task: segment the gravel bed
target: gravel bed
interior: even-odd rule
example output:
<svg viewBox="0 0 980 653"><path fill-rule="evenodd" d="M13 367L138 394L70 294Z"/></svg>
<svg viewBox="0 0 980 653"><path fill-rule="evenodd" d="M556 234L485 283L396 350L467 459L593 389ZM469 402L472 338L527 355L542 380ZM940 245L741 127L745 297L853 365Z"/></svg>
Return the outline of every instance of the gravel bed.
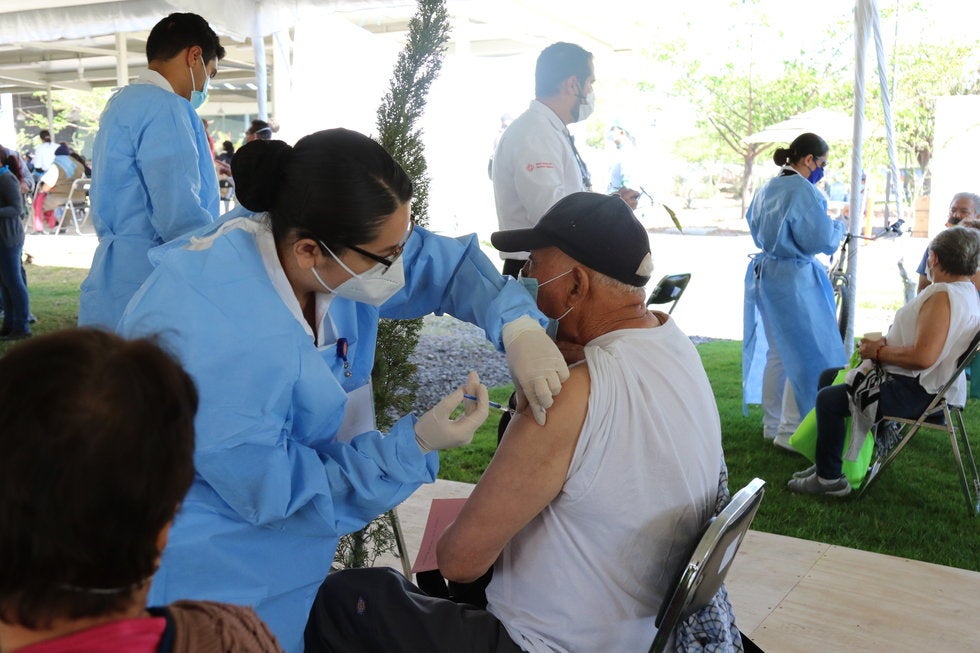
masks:
<svg viewBox="0 0 980 653"><path fill-rule="evenodd" d="M499 352L487 341L482 329L451 317L430 315L425 318L418 347L410 360L418 366L417 378L419 387L416 397L415 408L417 414L426 411L452 390L463 383L469 370L476 370L482 381L488 388L512 383L504 354ZM691 340L696 344L716 340L692 335Z"/></svg>

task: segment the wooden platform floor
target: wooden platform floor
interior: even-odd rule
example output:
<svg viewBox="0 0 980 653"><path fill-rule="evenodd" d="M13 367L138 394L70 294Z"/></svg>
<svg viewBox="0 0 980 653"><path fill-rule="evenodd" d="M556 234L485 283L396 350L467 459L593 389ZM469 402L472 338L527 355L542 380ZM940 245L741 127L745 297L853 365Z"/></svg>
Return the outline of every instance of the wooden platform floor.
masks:
<svg viewBox="0 0 980 653"><path fill-rule="evenodd" d="M980 573L751 530L739 551L728 578L728 588L740 628L768 653L807 653L828 651L909 652L946 653L980 651ZM397 509L412 561L417 553L431 498L468 497L473 485L441 480L422 487ZM377 562L401 569L401 562L391 557Z"/></svg>

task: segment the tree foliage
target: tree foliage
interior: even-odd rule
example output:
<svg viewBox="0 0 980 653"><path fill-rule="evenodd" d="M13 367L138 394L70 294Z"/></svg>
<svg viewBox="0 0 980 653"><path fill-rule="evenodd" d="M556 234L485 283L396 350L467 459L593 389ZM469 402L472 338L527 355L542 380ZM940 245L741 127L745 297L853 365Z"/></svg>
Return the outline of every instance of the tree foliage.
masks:
<svg viewBox="0 0 980 653"><path fill-rule="evenodd" d="M745 137L766 127L813 108L841 106L847 89L837 80L839 76L830 74L825 70L818 70L804 62L791 60L784 62L780 76L766 78L753 73L751 66L741 71L735 63L727 63L720 72L703 74L698 63L691 65L691 74L679 80L678 91L687 95L695 109L699 126L709 132L712 139L720 143L738 158L744 166L739 194L743 199L743 212L753 164L760 155L771 151L771 144L744 143Z"/></svg>
<svg viewBox="0 0 980 653"><path fill-rule="evenodd" d="M407 41L397 60L389 88L382 101L377 118L377 140L399 163L413 181L412 217L418 225L425 226L428 222L429 181L422 140L422 131L415 126L422 115L430 86L440 72L449 35L449 21L444 0L419 0L417 11L409 23ZM397 416L411 410L414 398L416 367L409 359L417 344L423 320L380 320L374 367L372 374L376 419L379 428L388 428ZM360 531L340 538L334 561L345 567L370 566L380 554L396 551L392 514L387 512Z"/></svg>
<svg viewBox="0 0 980 653"><path fill-rule="evenodd" d="M927 168L933 154L936 100L938 96L980 94L980 67L976 58L975 47L952 44L930 44L912 43L899 45L894 54L894 68L897 72L897 88L894 104L894 123L898 147L908 153L911 159L923 170ZM879 97L880 93L876 88L875 97Z"/></svg>
<svg viewBox="0 0 980 653"><path fill-rule="evenodd" d="M25 125L36 130L51 129L55 141L64 140L69 141L73 148L80 152L86 151L91 144L98 129L99 117L111 91L105 89L92 91L74 90L55 90L51 92L51 100L53 119L49 126L47 113L43 103L40 111L22 110ZM24 129L18 135L18 144L24 152L33 149L35 131L30 134ZM47 98L47 92L34 92L34 97L45 103Z"/></svg>
<svg viewBox="0 0 980 653"><path fill-rule="evenodd" d="M422 115L431 84L440 72L449 35L449 21L444 0L419 0L417 11L410 21L407 41L397 60L389 89L382 101L377 118L378 140L405 170L413 181L412 215L417 224L424 227L428 224L429 181L422 140L422 131L415 126ZM410 409L416 384L414 380L416 367L408 360L417 343L422 320L402 321L382 320L380 325L375 367L372 374L378 425L384 427L391 424L393 415L402 414Z"/></svg>

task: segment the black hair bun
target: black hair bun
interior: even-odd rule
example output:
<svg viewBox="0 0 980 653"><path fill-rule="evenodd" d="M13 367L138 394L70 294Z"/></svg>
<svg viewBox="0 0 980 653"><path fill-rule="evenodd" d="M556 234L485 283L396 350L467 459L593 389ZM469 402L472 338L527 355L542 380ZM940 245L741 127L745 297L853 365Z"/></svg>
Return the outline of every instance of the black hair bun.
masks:
<svg viewBox="0 0 980 653"><path fill-rule="evenodd" d="M275 206L279 189L281 185L281 171L287 164L293 153L293 148L285 142L278 140L255 140L244 145L236 151L232 159L231 165L237 201L250 211L257 212L269 211Z"/></svg>
<svg viewBox="0 0 980 653"><path fill-rule="evenodd" d="M783 148L777 148L773 154L773 160L776 165L781 166L785 165L788 161L790 157L791 153L789 149Z"/></svg>

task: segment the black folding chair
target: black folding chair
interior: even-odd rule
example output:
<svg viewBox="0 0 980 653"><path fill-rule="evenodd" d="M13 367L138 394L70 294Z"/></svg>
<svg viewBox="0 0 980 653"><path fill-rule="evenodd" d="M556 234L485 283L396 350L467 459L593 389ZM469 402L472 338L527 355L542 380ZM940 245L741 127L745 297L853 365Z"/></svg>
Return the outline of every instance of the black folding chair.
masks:
<svg viewBox="0 0 980 653"><path fill-rule="evenodd" d="M691 277L690 273L667 275L660 280L647 301L647 305L672 303L668 313L672 313L689 282Z"/></svg>
<svg viewBox="0 0 980 653"><path fill-rule="evenodd" d="M659 611L656 621L657 633L649 651L655 653L664 651L675 629L686 619L708 605L721 587L740 544L751 523L763 499L765 480L755 478L735 494L725 508L707 524L687 563L681 570Z"/></svg>
<svg viewBox="0 0 980 653"><path fill-rule="evenodd" d="M949 404L946 398L947 393L957 379L971 363L980 346L980 330L974 336L968 349L958 360L957 368L950 378L941 386L935 397L921 415L914 419L885 416L877 423L876 432L886 420L901 424L900 437L894 447L887 451L879 451L877 447L859 491L859 496L863 495L872 483L922 428L946 432L949 437L954 459L957 466L963 493L971 516L976 516L980 511L980 478L962 415L963 407Z"/></svg>

